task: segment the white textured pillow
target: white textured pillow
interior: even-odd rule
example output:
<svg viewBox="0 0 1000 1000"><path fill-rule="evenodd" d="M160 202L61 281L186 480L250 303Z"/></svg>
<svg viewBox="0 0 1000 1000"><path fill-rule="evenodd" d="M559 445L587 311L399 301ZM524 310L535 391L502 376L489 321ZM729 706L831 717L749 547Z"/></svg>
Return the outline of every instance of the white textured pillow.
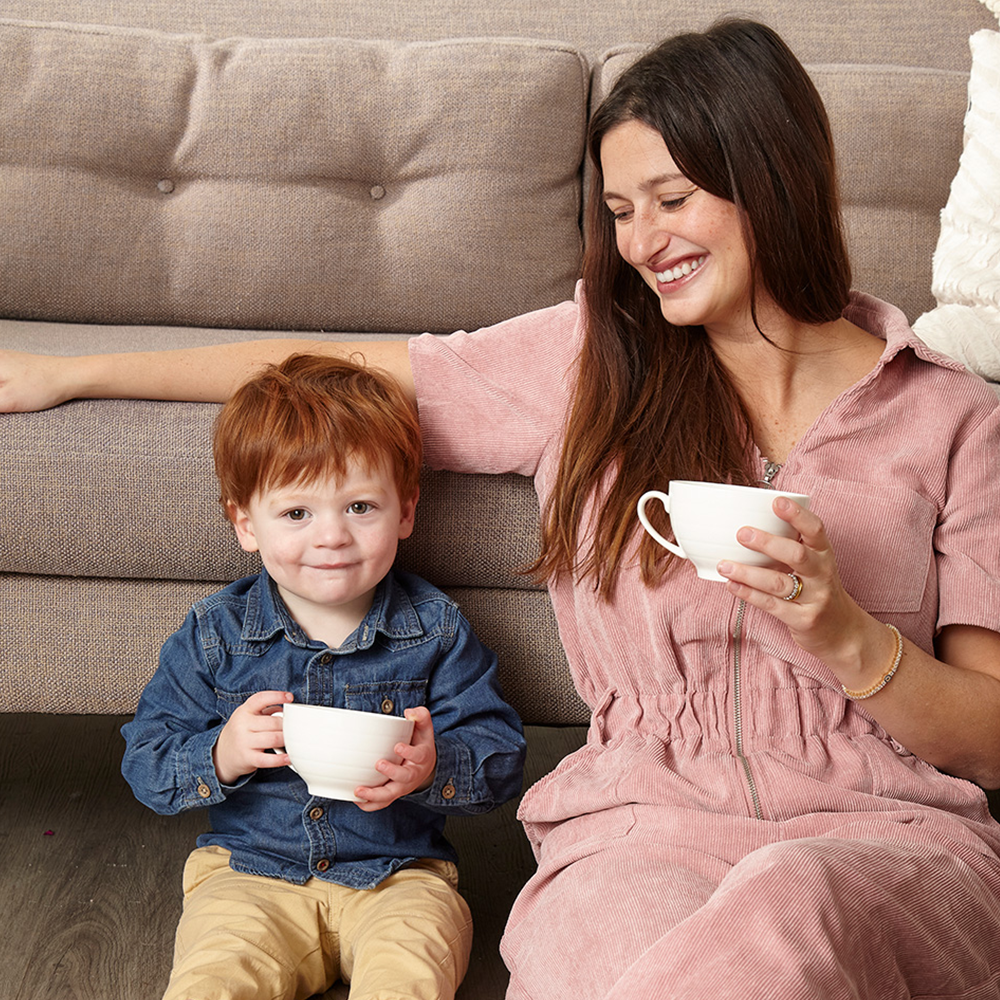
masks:
<svg viewBox="0 0 1000 1000"><path fill-rule="evenodd" d="M991 381L1000 381L1000 32L982 29L971 36L972 64L969 86L969 105L965 120L964 147L941 220L941 231L934 256L932 287L938 306L915 321L914 330L928 345L956 359ZM998 12L1000 0L983 0L992 11Z"/></svg>

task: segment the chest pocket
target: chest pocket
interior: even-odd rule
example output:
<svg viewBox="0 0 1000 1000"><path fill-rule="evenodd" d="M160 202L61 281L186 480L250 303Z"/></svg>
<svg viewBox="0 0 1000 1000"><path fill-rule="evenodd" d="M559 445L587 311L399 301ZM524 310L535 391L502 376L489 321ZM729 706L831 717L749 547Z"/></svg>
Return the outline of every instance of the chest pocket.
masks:
<svg viewBox="0 0 1000 1000"><path fill-rule="evenodd" d="M812 496L811 508L822 518L833 547L841 580L845 588L861 607L872 613L915 612L921 607L933 568L933 537L938 513L934 505L911 489L884 485L825 482L810 491Z"/></svg>
<svg viewBox="0 0 1000 1000"><path fill-rule="evenodd" d="M345 707L350 709L388 715L403 716L405 709L419 706L425 704L427 681L423 679L391 680L348 685L345 691Z"/></svg>

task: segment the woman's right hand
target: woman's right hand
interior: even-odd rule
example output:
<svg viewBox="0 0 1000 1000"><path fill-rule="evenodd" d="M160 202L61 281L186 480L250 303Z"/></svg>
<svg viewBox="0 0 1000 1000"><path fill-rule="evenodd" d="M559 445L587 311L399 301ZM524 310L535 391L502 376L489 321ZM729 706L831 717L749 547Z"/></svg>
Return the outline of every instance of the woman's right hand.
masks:
<svg viewBox="0 0 1000 1000"><path fill-rule="evenodd" d="M58 405L76 396L72 378L74 357L37 355L7 350L0 350L0 413L24 412L42 410Z"/></svg>

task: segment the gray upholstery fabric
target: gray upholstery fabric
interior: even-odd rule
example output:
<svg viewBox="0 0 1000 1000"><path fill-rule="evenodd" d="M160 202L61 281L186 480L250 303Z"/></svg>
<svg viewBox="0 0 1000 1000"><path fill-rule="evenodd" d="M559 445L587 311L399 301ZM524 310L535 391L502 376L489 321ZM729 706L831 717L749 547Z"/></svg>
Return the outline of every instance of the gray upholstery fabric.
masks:
<svg viewBox="0 0 1000 1000"><path fill-rule="evenodd" d="M165 637L178 627L193 602L219 588L217 582L202 583L166 580L85 579L0 573L0 612L5 626L0 631L0 707L4 711L71 713L130 713L156 666L159 649ZM589 714L572 686L548 596L545 592L470 587L446 587L484 642L498 653L502 690L526 723L562 725L586 723Z"/></svg>
<svg viewBox="0 0 1000 1000"><path fill-rule="evenodd" d="M0 346L70 355L248 339L265 331L315 330L316 339L401 336L428 330L468 329L568 297L579 268L582 144L587 110L638 52L670 33L702 26L732 8L723 0L683 0L669 5L526 3L484 5L454 0L242 4L227 0L6 0L0 20ZM215 407L181 403L82 401L40 414L0 416L0 711L129 712L153 668L159 646L195 598L256 567L238 548L217 505L208 444ZM742 12L772 22L809 66L826 100L839 146L843 192L858 287L895 301L913 318L930 305L931 253L961 146L970 34L997 21L977 0L955 0L944 10L916 0L832 0L810 4L762 0ZM569 723L587 718L569 678L546 591L516 571L536 552L539 511L529 482L519 477L425 475L416 533L401 549L401 562L454 594L486 641L500 652L505 687L527 722Z"/></svg>
<svg viewBox="0 0 1000 1000"><path fill-rule="evenodd" d="M211 423L219 407L192 403L87 400L72 402L47 413L5 415L3 419L4 460L0 470L0 520L8 537L19 542L0 547L0 572L48 575L225 582L258 570L257 560L240 549L219 504L210 453ZM467 476L426 471L423 478L417 516L420 530L401 544L401 557L408 568L442 585L542 589L517 571L537 554L538 505L531 484L519 476ZM39 513L45 510L45 530L39 530Z"/></svg>
<svg viewBox="0 0 1000 1000"><path fill-rule="evenodd" d="M333 39L203 39L127 29L0 23L0 151L7 197L0 218L0 313L21 318L324 330L449 331L465 324L484 325L571 294L580 256L578 169L581 161L588 83L587 65L572 47L526 40L472 40L403 43Z"/></svg>

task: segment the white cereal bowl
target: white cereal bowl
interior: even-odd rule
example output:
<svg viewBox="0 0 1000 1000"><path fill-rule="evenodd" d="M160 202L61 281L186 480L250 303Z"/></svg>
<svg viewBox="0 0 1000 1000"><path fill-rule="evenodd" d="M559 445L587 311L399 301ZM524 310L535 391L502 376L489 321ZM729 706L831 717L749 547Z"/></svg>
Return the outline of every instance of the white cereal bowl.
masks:
<svg viewBox="0 0 1000 1000"><path fill-rule="evenodd" d="M293 769L304 779L311 795L333 799L355 801L354 789L360 786L374 787L385 783L387 779L374 765L383 759L398 763L402 760L393 750L398 742L409 743L412 736L413 721L396 716L294 702L285 705L281 711L286 751L291 759Z"/></svg>

